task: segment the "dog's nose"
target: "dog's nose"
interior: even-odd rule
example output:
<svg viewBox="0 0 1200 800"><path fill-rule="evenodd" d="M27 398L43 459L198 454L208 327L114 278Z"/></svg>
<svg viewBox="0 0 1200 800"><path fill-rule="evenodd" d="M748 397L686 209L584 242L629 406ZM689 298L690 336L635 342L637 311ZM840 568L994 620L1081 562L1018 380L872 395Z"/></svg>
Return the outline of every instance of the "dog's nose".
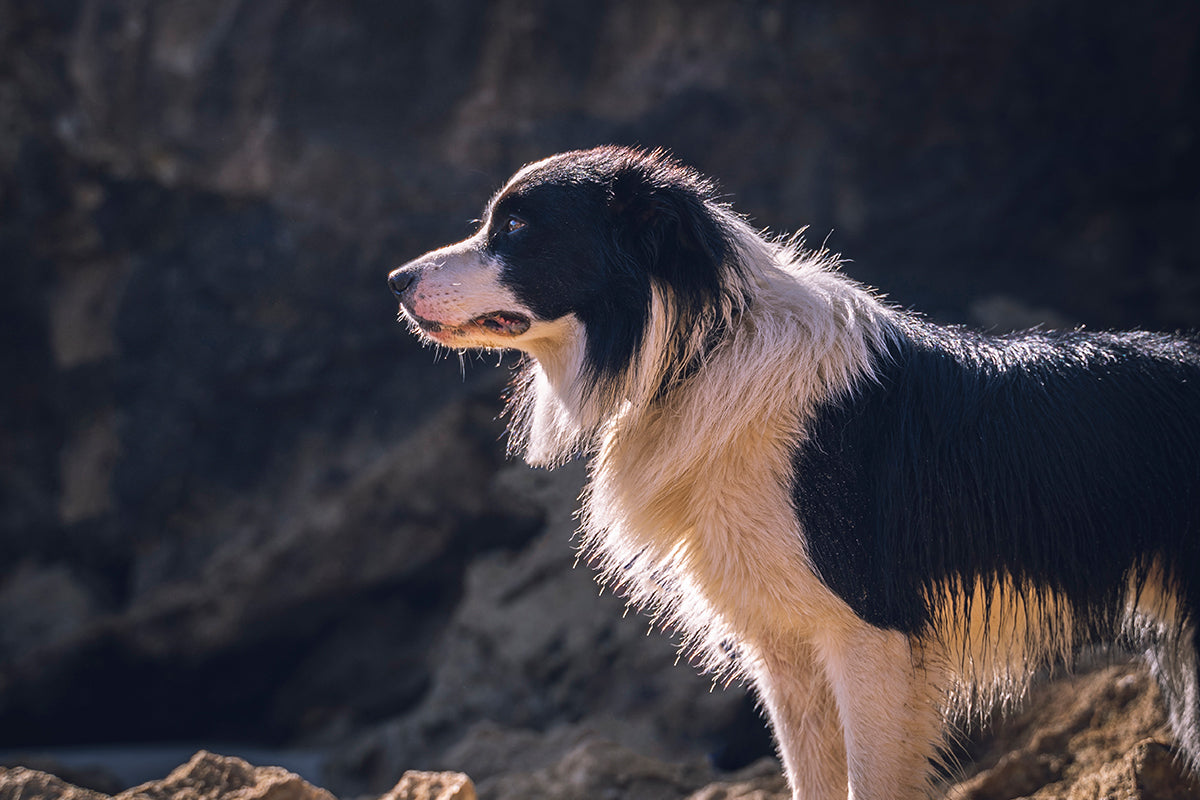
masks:
<svg viewBox="0 0 1200 800"><path fill-rule="evenodd" d="M394 271L389 275L388 284L391 290L398 298L402 296L405 291L412 286L416 279L416 272L399 269Z"/></svg>

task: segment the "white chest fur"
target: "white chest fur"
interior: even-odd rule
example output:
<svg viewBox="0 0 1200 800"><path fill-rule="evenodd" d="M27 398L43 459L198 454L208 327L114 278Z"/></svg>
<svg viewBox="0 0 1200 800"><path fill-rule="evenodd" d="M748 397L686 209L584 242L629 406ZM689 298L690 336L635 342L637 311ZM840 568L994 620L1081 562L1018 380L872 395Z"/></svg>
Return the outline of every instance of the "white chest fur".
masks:
<svg viewBox="0 0 1200 800"><path fill-rule="evenodd" d="M617 418L608 430L594 463L584 507L585 552L607 581L617 585L660 622L683 633L686 646L711 668L723 670L732 645L740 652L770 650L775 639L809 639L816 630L826 630L849 610L812 572L791 498L791 456L795 433L792 414L730 416L724 425L688 425L686 410L670 403L637 420Z"/></svg>

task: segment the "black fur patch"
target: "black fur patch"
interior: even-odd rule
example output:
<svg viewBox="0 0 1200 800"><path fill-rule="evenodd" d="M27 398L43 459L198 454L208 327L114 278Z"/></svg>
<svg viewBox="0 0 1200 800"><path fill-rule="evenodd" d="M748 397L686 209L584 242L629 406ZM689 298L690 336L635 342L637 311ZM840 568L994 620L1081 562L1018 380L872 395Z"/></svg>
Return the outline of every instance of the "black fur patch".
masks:
<svg viewBox="0 0 1200 800"><path fill-rule="evenodd" d="M1077 622L1087 633L1111 636L1131 570L1135 579L1157 555L1176 569L1174 577L1195 614L1200 586L1200 343L1195 339L1147 333L1027 333L994 338L908 319L878 363L878 380L819 408L796 455L794 496L812 557L821 576L863 619L877 626L917 634L931 623L930 592L951 579L969 587L977 578L989 585L1009 575L1027 596L1049 588L1087 612Z"/></svg>

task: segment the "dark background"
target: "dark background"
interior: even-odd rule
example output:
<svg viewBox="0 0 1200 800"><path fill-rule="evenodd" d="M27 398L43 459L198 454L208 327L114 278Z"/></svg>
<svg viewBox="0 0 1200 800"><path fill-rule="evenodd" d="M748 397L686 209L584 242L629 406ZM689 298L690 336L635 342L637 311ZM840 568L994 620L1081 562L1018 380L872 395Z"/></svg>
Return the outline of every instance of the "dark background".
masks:
<svg viewBox="0 0 1200 800"><path fill-rule="evenodd" d="M508 370L474 358L439 360L406 336L384 282L390 267L466 234L486 197L519 165L559 150L610 142L665 148L719 180L730 201L759 225L784 234L807 226L809 242L846 254L848 274L937 319L1003 329L1037 324L1174 329L1200 325L1200 2L666 2L234 0L0 2L0 587L0 749L103 742L227 740L336 748L370 739L343 768L378 775L433 760L481 718L532 731L636 708L665 746L723 730L733 713L725 702L686 699L704 680L659 674L673 659L669 643L644 644L642 622L619 624L580 568L570 578L569 508L580 474L532 475L504 462L499 397ZM537 611L517 606L531 585L547 594ZM556 581L569 579L585 599L566 603ZM690 723L670 722L683 704Z"/></svg>

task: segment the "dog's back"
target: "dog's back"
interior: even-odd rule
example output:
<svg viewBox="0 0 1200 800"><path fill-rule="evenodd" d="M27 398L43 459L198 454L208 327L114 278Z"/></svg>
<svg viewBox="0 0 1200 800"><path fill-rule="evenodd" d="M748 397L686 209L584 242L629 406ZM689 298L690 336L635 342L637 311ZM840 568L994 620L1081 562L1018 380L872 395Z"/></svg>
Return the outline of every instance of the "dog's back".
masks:
<svg viewBox="0 0 1200 800"><path fill-rule="evenodd" d="M1152 333L1026 333L994 338L907 320L878 359L874 375L850 395L826 400L812 417L795 461L797 506L814 560L823 576L866 621L914 634L932 622L931 600L952 583L968 584L1006 574L1017 584L1064 596L1080 611L1079 623L1106 629L1119 618L1130 578L1140 584L1151 566L1169 564L1190 608L1200 608L1186 591L1200 582L1200 345L1195 340Z"/></svg>

